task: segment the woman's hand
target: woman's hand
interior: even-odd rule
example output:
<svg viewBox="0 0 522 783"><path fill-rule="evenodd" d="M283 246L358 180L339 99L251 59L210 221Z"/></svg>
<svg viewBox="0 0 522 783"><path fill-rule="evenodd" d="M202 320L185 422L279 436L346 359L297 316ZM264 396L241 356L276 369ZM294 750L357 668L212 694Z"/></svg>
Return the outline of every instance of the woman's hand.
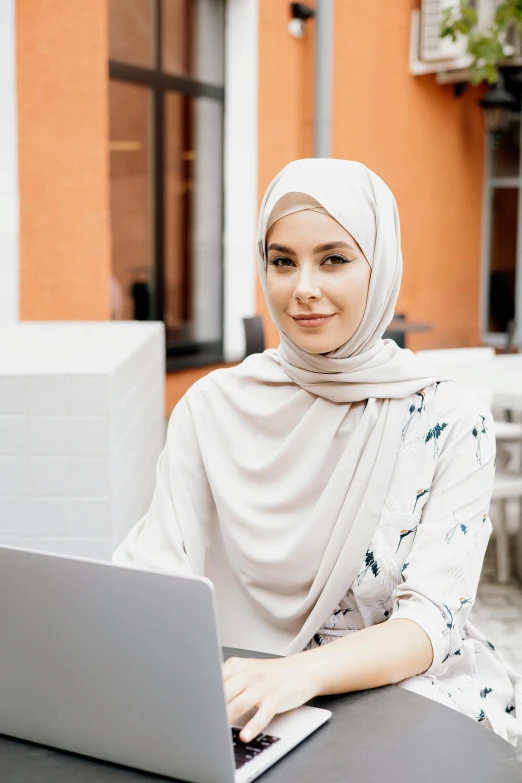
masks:
<svg viewBox="0 0 522 783"><path fill-rule="evenodd" d="M233 725L249 710L256 708L257 712L240 732L240 739L246 743L263 731L275 715L300 706L319 693L320 689L316 658L305 651L285 658L273 659L261 659L231 658L224 663L223 670L229 721Z"/></svg>

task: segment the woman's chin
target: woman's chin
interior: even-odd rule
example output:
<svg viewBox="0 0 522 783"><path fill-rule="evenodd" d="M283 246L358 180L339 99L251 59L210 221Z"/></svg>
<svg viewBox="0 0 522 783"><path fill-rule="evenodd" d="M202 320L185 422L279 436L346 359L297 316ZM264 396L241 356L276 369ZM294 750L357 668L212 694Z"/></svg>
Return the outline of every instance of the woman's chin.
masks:
<svg viewBox="0 0 522 783"><path fill-rule="evenodd" d="M316 336L303 339L302 335L296 336L290 335L293 342L306 352L319 355L328 353L337 349L339 346L337 342L330 339L326 341L324 337Z"/></svg>

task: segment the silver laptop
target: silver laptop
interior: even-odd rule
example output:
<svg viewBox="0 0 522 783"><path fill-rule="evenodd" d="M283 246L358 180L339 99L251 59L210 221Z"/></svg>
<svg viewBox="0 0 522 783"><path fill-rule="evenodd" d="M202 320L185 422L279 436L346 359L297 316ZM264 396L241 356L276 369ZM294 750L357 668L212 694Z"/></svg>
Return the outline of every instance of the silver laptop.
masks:
<svg viewBox="0 0 522 783"><path fill-rule="evenodd" d="M117 566L112 564L0 546L0 733L196 783L245 783L257 777L330 717L330 711L304 706L276 717L261 736L245 746L238 738L239 727L230 728L227 717L212 583L202 578L186 578Z"/></svg>

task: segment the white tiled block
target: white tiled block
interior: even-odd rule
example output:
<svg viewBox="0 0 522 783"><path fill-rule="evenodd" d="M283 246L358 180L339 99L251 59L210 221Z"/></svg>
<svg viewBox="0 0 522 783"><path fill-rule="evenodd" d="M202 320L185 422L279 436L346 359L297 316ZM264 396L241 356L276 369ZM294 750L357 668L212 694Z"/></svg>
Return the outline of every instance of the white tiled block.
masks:
<svg viewBox="0 0 522 783"><path fill-rule="evenodd" d="M28 461L26 457L22 456L0 456L0 495L26 495L28 486Z"/></svg>
<svg viewBox="0 0 522 783"><path fill-rule="evenodd" d="M0 495L0 535L23 535L28 531L30 523L29 508L29 502L28 498L19 496L4 496Z"/></svg>
<svg viewBox="0 0 522 783"><path fill-rule="evenodd" d="M109 386L111 406L116 406L127 393L129 388L133 387L140 376L139 355L136 353L130 356L111 373Z"/></svg>
<svg viewBox="0 0 522 783"><path fill-rule="evenodd" d="M49 536L53 537L57 536L61 537L70 535L71 530L70 523L70 518L69 499L64 497L34 497L28 499L29 509L29 516L28 523L24 532L36 537Z"/></svg>
<svg viewBox="0 0 522 783"><path fill-rule="evenodd" d="M113 518L113 530L112 534L113 552L118 547L133 526L128 519L128 514L125 513L123 509L116 509Z"/></svg>
<svg viewBox="0 0 522 783"><path fill-rule="evenodd" d="M90 496L107 497L110 492L110 462L108 458L104 457L70 457L70 491L73 496Z"/></svg>
<svg viewBox="0 0 522 783"><path fill-rule="evenodd" d="M150 397L148 403L148 412L149 410L148 418L151 420L150 411L158 410L165 411L165 402L163 389L156 387L153 391L153 393ZM164 425L165 418L163 414L160 419L162 427Z"/></svg>
<svg viewBox="0 0 522 783"><path fill-rule="evenodd" d="M108 413L109 407L109 380L107 374L91 375L78 374L70 377L70 400L69 413L72 415L103 415Z"/></svg>
<svg viewBox="0 0 522 783"><path fill-rule="evenodd" d="M71 549L71 538L44 537L38 537L28 536L24 537L14 536L0 536L0 544L56 554L63 555L68 555L72 554Z"/></svg>
<svg viewBox="0 0 522 783"><path fill-rule="evenodd" d="M69 525L69 502L67 498L49 498L45 497L35 498L12 496L0 496L0 535L34 536L38 537L47 536L68 536L70 532Z"/></svg>
<svg viewBox="0 0 522 783"><path fill-rule="evenodd" d="M21 375L2 375L0 378L0 415L22 415L26 414L28 410L27 391L27 385L25 376Z"/></svg>
<svg viewBox="0 0 522 783"><path fill-rule="evenodd" d="M69 420L70 424L69 437L69 454L74 455L90 456L105 455L109 453L109 417L71 417Z"/></svg>
<svg viewBox="0 0 522 783"><path fill-rule="evenodd" d="M75 538L71 540L72 549L71 554L80 557L97 560L111 561L113 549L111 540L106 538Z"/></svg>
<svg viewBox="0 0 522 783"><path fill-rule="evenodd" d="M42 416L63 416L67 414L68 410L69 378L65 375L32 375L27 378L28 396L28 410L31 415Z"/></svg>
<svg viewBox="0 0 522 783"><path fill-rule="evenodd" d="M112 530L112 523L111 504L109 498L93 498L71 498L70 503L70 508L71 530L73 536L78 537L110 537Z"/></svg>
<svg viewBox="0 0 522 783"><path fill-rule="evenodd" d="M149 507L154 481L154 464L164 438L159 435L163 414L164 374L161 370L163 363L163 327L156 326L154 335L149 337L150 325L130 324L23 324L19 329L4 332L4 351L0 335L0 417L14 413L28 418L28 448L25 474L11 459L8 479L0 477L10 496L25 482L30 493L27 513L23 516L18 508L4 519L15 516L24 519L23 533L8 522L8 535L25 539L24 544L70 552L74 546L67 541L79 538L76 554L110 559L114 544ZM2 373L19 374L6 386ZM31 377L30 401L24 393ZM10 450L17 435L9 431ZM7 340L14 350L5 350ZM116 483L120 485L116 503ZM31 425L33 416L39 421ZM39 372L43 379L34 379Z"/></svg>
<svg viewBox="0 0 522 783"><path fill-rule="evenodd" d="M21 455L27 453L28 427L28 422L25 416L0 416L0 454Z"/></svg>
<svg viewBox="0 0 522 783"><path fill-rule="evenodd" d="M127 393L113 409L111 417L111 443L114 448L118 448L127 435L129 430L132 426L137 412L136 391L134 387L128 389Z"/></svg>
<svg viewBox="0 0 522 783"><path fill-rule="evenodd" d="M33 416L29 418L28 428L29 430L29 453L32 455L60 455L67 456L69 449L69 423L67 418L63 417L39 417Z"/></svg>
<svg viewBox="0 0 522 783"><path fill-rule="evenodd" d="M29 494L33 496L66 496L71 493L69 489L70 483L69 461L68 457L47 456L34 456L29 458Z"/></svg>

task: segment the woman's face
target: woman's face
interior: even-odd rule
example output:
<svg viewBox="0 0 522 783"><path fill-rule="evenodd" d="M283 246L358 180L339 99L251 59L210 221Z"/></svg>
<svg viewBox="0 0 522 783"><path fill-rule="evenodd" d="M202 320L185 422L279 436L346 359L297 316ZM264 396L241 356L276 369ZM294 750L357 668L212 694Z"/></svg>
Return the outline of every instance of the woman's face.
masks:
<svg viewBox="0 0 522 783"><path fill-rule="evenodd" d="M350 339L358 328L365 310L370 279L371 268L357 243L349 233L331 217L312 210L303 210L286 216L278 220L267 233L267 284L269 296L278 324L297 345L309 353L320 354L333 351Z"/></svg>

